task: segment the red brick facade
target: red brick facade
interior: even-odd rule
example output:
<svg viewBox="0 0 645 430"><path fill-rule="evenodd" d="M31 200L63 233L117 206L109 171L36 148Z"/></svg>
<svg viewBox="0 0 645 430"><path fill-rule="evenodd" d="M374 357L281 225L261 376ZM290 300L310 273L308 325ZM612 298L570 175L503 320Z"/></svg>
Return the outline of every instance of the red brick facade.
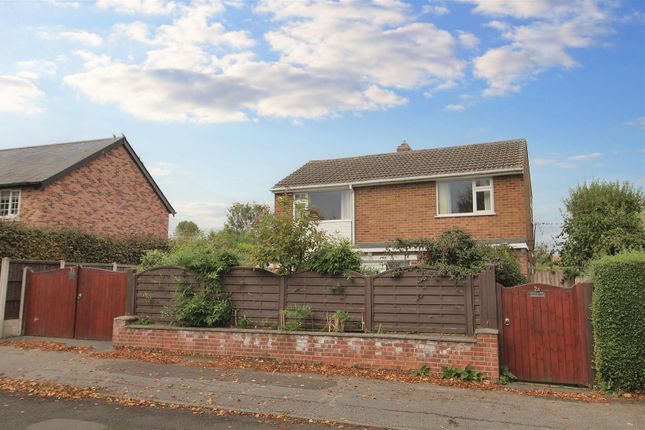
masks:
<svg viewBox="0 0 645 430"><path fill-rule="evenodd" d="M494 178L494 203L495 215L469 216L436 218L436 182L428 182L361 187L355 188L355 240L356 244L367 243L386 243L398 239L434 238L450 227L457 227L469 233L475 240L511 240L517 242L527 242L531 234L531 227L526 210L525 186L522 175L514 175Z"/></svg>
<svg viewBox="0 0 645 430"><path fill-rule="evenodd" d="M27 226L58 228L76 228L96 234L110 236L137 236L150 235L166 239L168 235L169 214L168 210L124 147L120 145L46 186L42 188L25 188L21 190L19 221Z"/></svg>
<svg viewBox="0 0 645 430"><path fill-rule="evenodd" d="M443 366L464 367L467 363L493 381L499 378L498 337L496 330L484 329L477 330L475 339L464 337L447 338L404 335L351 334L347 333L291 333L263 330L219 329L194 329L160 326L127 326L137 317L120 317L115 319L113 327L113 346L120 347L160 348L165 351L202 355L211 355L275 359L284 361L321 363L349 367L354 366L372 368L412 370L427 364L431 372L438 374Z"/></svg>

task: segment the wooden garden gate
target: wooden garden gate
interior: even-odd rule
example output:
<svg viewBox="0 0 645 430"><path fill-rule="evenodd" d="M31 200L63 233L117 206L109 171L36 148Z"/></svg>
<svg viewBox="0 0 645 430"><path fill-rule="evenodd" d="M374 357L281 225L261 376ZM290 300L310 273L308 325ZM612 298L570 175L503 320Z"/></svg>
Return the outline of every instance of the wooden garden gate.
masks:
<svg viewBox="0 0 645 430"><path fill-rule="evenodd" d="M592 285L583 283L570 288L539 284L528 284L511 288L501 288L501 355L501 363L509 366L511 372L521 380L527 381L582 385L589 385L593 384L592 353L592 337L590 311Z"/></svg>
<svg viewBox="0 0 645 430"><path fill-rule="evenodd" d="M99 269L76 267L70 267L44 272L34 272L28 271L25 288L24 331L25 335L86 339L111 340L113 319L126 313L126 299L128 287L128 272L116 272Z"/></svg>

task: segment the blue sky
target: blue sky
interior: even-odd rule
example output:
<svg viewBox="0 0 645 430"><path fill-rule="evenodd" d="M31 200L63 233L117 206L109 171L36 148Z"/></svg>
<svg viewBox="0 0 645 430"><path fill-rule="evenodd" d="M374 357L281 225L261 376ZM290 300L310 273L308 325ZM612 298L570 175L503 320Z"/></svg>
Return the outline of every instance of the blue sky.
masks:
<svg viewBox="0 0 645 430"><path fill-rule="evenodd" d="M236 201L271 202L270 186L308 160L393 151L403 138L415 149L524 137L528 139L534 192L534 215L537 223L559 223L562 199L575 184L592 178L629 180L640 186L645 184L645 3L638 1L549 0L359 1L270 0L253 2L227 1L100 0L96 1L1 1L0 6L0 148L97 138L125 133L179 213L173 222L193 218L204 230L221 227L227 206ZM537 238L548 241L559 227L540 226Z"/></svg>

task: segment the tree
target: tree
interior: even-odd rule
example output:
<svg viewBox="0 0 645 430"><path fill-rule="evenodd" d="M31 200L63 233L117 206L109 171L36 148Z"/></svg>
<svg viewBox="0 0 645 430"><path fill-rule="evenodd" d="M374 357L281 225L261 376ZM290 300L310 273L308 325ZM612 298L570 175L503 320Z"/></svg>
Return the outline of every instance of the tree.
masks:
<svg viewBox="0 0 645 430"><path fill-rule="evenodd" d="M641 250L645 249L645 228L642 215L645 210L645 195L640 188L636 188L628 182L619 182L593 181L578 186L570 191L569 197L565 199L563 215L564 221L559 244L561 263L569 277L573 277L583 272L590 261L608 255L613 255L628 249Z"/></svg>
<svg viewBox="0 0 645 430"><path fill-rule="evenodd" d="M284 275L306 269L311 256L326 240L326 234L318 230L317 222L308 214L304 213L293 218L285 215L269 215L263 216L253 231L253 239L255 246L252 252L254 264L265 268L271 264L277 264L277 273Z"/></svg>
<svg viewBox="0 0 645 430"><path fill-rule="evenodd" d="M193 238L199 235L201 232L197 224L192 221L185 220L178 223L175 229L174 235L176 239L183 240Z"/></svg>
<svg viewBox="0 0 645 430"><path fill-rule="evenodd" d="M235 233L241 234L248 233L259 223L262 218L270 213L268 205L252 203L244 203L236 202L227 210L227 219L225 224L225 228Z"/></svg>

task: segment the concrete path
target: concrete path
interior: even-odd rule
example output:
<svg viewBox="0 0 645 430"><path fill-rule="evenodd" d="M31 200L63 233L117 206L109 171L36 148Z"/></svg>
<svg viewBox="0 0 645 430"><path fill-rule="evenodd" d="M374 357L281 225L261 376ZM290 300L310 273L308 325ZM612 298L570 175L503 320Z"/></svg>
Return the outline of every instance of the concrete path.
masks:
<svg viewBox="0 0 645 430"><path fill-rule="evenodd" d="M623 401L618 400L607 403L587 403L556 400L499 392L486 392L423 384L410 384L357 378L311 374L290 374L270 373L249 369L231 370L189 367L185 364L166 365L127 360L97 359L74 353L22 350L3 345L0 349L0 371L5 377L47 381L79 386L99 387L107 394L168 402L317 419L388 428L417 429L645 429L645 402Z"/></svg>

